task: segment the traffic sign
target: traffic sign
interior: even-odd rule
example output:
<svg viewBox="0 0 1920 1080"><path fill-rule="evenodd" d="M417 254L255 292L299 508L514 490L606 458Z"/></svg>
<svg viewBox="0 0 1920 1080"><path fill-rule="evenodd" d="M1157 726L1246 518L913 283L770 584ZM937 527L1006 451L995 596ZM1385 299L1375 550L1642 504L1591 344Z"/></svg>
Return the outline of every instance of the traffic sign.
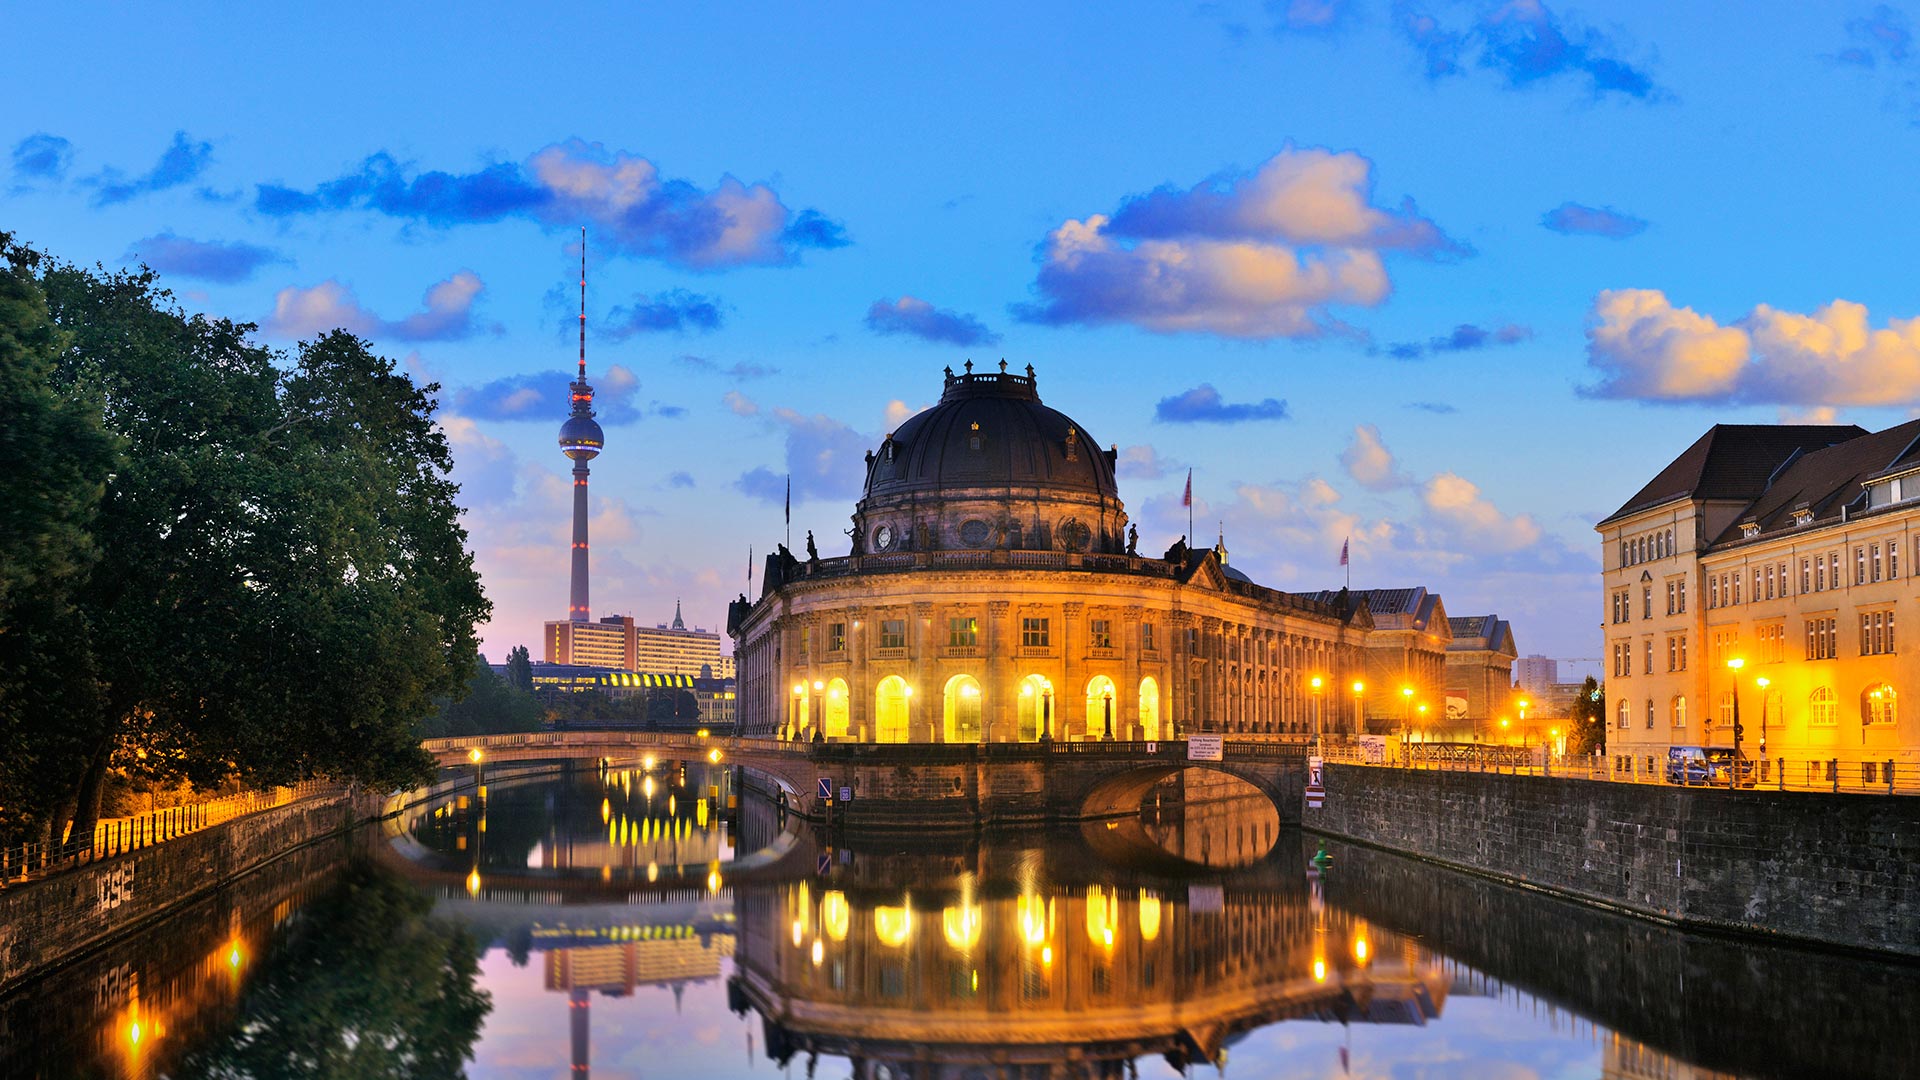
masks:
<svg viewBox="0 0 1920 1080"><path fill-rule="evenodd" d="M841 802L849 802L853 800L853 789L848 786L841 786L839 789L839 798Z"/></svg>
<svg viewBox="0 0 1920 1080"><path fill-rule="evenodd" d="M817 875L823 877L828 875L831 868L833 857L833 852L829 849L817 853Z"/></svg>
<svg viewBox="0 0 1920 1080"><path fill-rule="evenodd" d="M818 780L818 798L825 801L832 801L834 784L830 777L820 777Z"/></svg>

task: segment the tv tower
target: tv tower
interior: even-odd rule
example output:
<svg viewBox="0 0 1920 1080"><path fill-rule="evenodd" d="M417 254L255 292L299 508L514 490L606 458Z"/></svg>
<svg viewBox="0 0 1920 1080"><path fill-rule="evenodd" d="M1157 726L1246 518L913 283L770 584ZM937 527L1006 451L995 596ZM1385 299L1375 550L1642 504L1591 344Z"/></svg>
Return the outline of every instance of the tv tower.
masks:
<svg viewBox="0 0 1920 1080"><path fill-rule="evenodd" d="M595 421L592 407L593 389L587 382L585 357L586 229L581 227L581 259L578 372L576 380L570 385L571 411L559 433L559 444L564 454L573 461L573 524L571 550L571 581L568 620L575 622L590 622L588 574L588 462L599 454L604 444L602 427Z"/></svg>

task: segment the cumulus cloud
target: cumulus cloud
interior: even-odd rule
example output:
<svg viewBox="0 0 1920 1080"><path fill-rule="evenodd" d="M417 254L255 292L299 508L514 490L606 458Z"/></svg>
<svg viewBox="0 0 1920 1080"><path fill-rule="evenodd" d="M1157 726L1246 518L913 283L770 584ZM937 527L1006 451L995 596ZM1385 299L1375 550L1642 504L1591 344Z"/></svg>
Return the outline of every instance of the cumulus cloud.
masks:
<svg viewBox="0 0 1920 1080"><path fill-rule="evenodd" d="M722 397L722 404L736 416L747 417L758 416L761 410L759 404L738 391L730 390Z"/></svg>
<svg viewBox="0 0 1920 1080"><path fill-rule="evenodd" d="M697 371L722 374L737 380L748 381L767 377L779 373L779 368L753 362L737 362L723 367L713 359L690 354L684 354L674 359L675 364Z"/></svg>
<svg viewBox="0 0 1920 1080"><path fill-rule="evenodd" d="M1116 461L1116 473L1120 478L1148 480L1161 479L1174 467L1159 455L1153 445L1139 444L1120 448Z"/></svg>
<svg viewBox="0 0 1920 1080"><path fill-rule="evenodd" d="M570 384L576 374L564 371L548 371L509 375L477 386L457 388L452 395L453 408L459 413L484 420L530 420L558 425L570 409ZM615 363L597 378L589 375L589 383L595 387L594 407L598 421L607 426L622 426L640 420L644 410L635 402L640 383L633 370Z"/></svg>
<svg viewBox="0 0 1920 1080"><path fill-rule="evenodd" d="M776 505L784 501L789 477L795 502L816 498L836 500L851 499L859 494L865 477L864 460L874 441L842 422L823 414L807 415L783 406L765 411L767 421L782 432L785 440L784 475L764 466L751 469L736 480L735 487L748 496Z"/></svg>
<svg viewBox="0 0 1920 1080"><path fill-rule="evenodd" d="M877 300L868 308L864 324L876 333L913 336L932 342L966 346L989 344L998 341L999 337L972 315L935 307L929 302L905 294L895 301Z"/></svg>
<svg viewBox="0 0 1920 1080"><path fill-rule="evenodd" d="M435 420L451 447L460 485L459 504L465 509L500 505L511 500L516 492L517 459L505 443L484 432L473 418L443 410Z"/></svg>
<svg viewBox="0 0 1920 1080"><path fill-rule="evenodd" d="M724 319L722 306L717 298L675 288L650 296L638 295L631 302L612 309L604 333L613 340L624 340L637 334L656 332L711 331L720 328Z"/></svg>
<svg viewBox="0 0 1920 1080"><path fill-rule="evenodd" d="M94 188L92 203L97 207L123 203L141 195L165 190L192 182L202 174L211 160L212 146L211 142L190 140L185 131L177 131L168 147L154 166L146 172L130 178L117 169L108 168L88 179L87 183Z"/></svg>
<svg viewBox="0 0 1920 1080"><path fill-rule="evenodd" d="M1273 18L1276 30L1296 32L1324 32L1338 29L1354 12L1353 0L1269 0L1267 7Z"/></svg>
<svg viewBox="0 0 1920 1080"><path fill-rule="evenodd" d="M1878 5L1869 16L1850 19L1846 25L1847 36L1853 42L1834 57L1841 63L1872 68L1883 60L1892 65L1902 65L1912 56L1912 33L1909 21L1903 13L1885 5Z"/></svg>
<svg viewBox="0 0 1920 1080"><path fill-rule="evenodd" d="M1514 89L1555 81L1582 81L1596 99L1612 93L1641 100L1657 100L1665 95L1645 69L1622 58L1620 45L1609 35L1560 16L1538 0L1514 0L1486 8L1464 29L1452 29L1412 0L1398 0L1393 17L1403 37L1419 51L1427 77L1435 80L1464 74L1469 63L1495 73Z"/></svg>
<svg viewBox="0 0 1920 1080"><path fill-rule="evenodd" d="M1515 344L1529 339L1534 335L1530 328L1516 324L1506 324L1490 329L1473 324L1459 324L1448 334L1431 338L1426 343L1414 342L1395 343L1386 347L1387 354L1397 359L1416 359L1431 353L1440 353L1470 351L1496 346Z"/></svg>
<svg viewBox="0 0 1920 1080"><path fill-rule="evenodd" d="M913 416L929 407L928 405L911 405L901 399L889 399L883 411L883 422L885 430L890 432L895 430Z"/></svg>
<svg viewBox="0 0 1920 1080"><path fill-rule="evenodd" d="M1455 546L1475 553L1508 553L1532 546L1541 539L1542 531L1529 515L1507 515L1485 497L1478 486L1453 472L1442 472L1429 480L1421 489L1421 501L1430 521L1444 531Z"/></svg>
<svg viewBox="0 0 1920 1080"><path fill-rule="evenodd" d="M19 182L56 181L63 179L71 163L72 147L68 139L43 132L27 136L15 145L11 152L12 174Z"/></svg>
<svg viewBox="0 0 1920 1080"><path fill-rule="evenodd" d="M479 276L464 269L427 289L422 310L397 320L385 320L361 305L349 288L333 279L308 288L288 287L276 293L274 310L264 324L268 333L287 338L311 337L339 327L366 338L415 342L456 340L471 336L478 329L473 318L473 304L484 288Z"/></svg>
<svg viewBox="0 0 1920 1080"><path fill-rule="evenodd" d="M669 487L687 489L696 487L696 482L690 473L683 471L675 471L668 476Z"/></svg>
<svg viewBox="0 0 1920 1080"><path fill-rule="evenodd" d="M1235 423L1248 421L1283 420L1289 415L1286 401L1268 398L1258 402L1226 403L1213 385L1204 383L1177 395L1161 399L1156 406L1155 419L1162 422L1181 423Z"/></svg>
<svg viewBox="0 0 1920 1080"><path fill-rule="evenodd" d="M247 280L262 266L290 261L275 250L239 242L201 241L179 236L168 230L135 242L126 255L129 260L137 259L158 272L228 284Z"/></svg>
<svg viewBox="0 0 1920 1080"><path fill-rule="evenodd" d="M1920 319L1889 319L1883 327L1873 327L1865 305L1840 299L1806 315L1762 305L1726 326L1690 308L1676 307L1658 289L1603 290L1588 315L1588 361L1602 379L1587 391L1598 396L1677 401L1717 401L1796 406L1863 406L1905 404L1920 396Z"/></svg>
<svg viewBox="0 0 1920 1080"><path fill-rule="evenodd" d="M1411 481L1401 471L1393 454L1385 445L1377 427L1370 424L1362 424L1355 427L1348 446L1340 456L1340 462L1347 473L1353 480L1369 490L1384 491L1406 486Z"/></svg>
<svg viewBox="0 0 1920 1080"><path fill-rule="evenodd" d="M1645 230L1649 223L1645 220L1616 210L1612 207L1591 207L1568 201L1542 215L1542 225L1549 230L1565 235L1589 235L1615 239L1623 239L1637 235Z"/></svg>
<svg viewBox="0 0 1920 1080"><path fill-rule="evenodd" d="M696 270L794 263L804 250L837 248L849 243L842 226L813 209L793 210L765 183L746 184L728 175L706 190L688 180L667 177L648 159L577 139L544 147L522 163L498 162L467 173L416 170L383 152L367 157L357 169L305 190L270 184L257 186L255 208L273 217L361 210L440 227L514 219L527 219L552 230L589 224L592 242L601 250L636 258L650 258Z"/></svg>
<svg viewBox="0 0 1920 1080"><path fill-rule="evenodd" d="M1014 306L1015 317L1048 325L1130 323L1155 332L1202 332L1243 338L1310 337L1345 328L1325 310L1336 305L1373 306L1385 300L1391 288L1382 253L1395 252L1425 257L1459 256L1468 252L1407 200L1391 210L1373 204L1372 162L1357 153L1288 146L1251 173L1222 175L1185 190L1169 186L1127 199L1112 214L1067 221L1050 233L1041 249L1035 302Z"/></svg>

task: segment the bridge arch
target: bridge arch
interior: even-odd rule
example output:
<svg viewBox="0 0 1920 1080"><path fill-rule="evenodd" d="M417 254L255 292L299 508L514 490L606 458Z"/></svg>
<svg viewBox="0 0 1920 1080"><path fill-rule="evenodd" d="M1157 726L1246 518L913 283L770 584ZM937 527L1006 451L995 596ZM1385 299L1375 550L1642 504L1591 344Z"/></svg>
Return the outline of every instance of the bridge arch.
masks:
<svg viewBox="0 0 1920 1080"><path fill-rule="evenodd" d="M1145 795L1158 783L1188 768L1222 773L1246 782L1271 802L1284 824L1299 822L1302 777L1293 769L1278 769L1269 764L1253 762L1174 761L1147 763L1113 772L1099 778L1074 797L1071 812L1082 820L1130 817L1139 814Z"/></svg>

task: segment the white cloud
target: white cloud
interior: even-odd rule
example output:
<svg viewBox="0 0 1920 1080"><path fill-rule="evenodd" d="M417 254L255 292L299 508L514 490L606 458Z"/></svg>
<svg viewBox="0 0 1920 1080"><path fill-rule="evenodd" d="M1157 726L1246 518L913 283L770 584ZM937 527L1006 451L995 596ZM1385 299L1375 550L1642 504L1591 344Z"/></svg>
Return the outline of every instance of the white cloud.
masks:
<svg viewBox="0 0 1920 1080"><path fill-rule="evenodd" d="M753 417L760 413L760 406L750 398L736 390L728 390L721 399L724 406L736 416L745 417Z"/></svg>
<svg viewBox="0 0 1920 1080"><path fill-rule="evenodd" d="M471 271L463 270L431 286L424 295L423 310L393 321L385 320L360 304L350 289L333 278L308 288L288 287L277 292L273 311L264 324L267 333L286 338L311 338L338 328L370 339L388 339L411 342L453 340L469 336L477 330L472 317L473 304L484 288L480 278Z"/></svg>
<svg viewBox="0 0 1920 1080"><path fill-rule="evenodd" d="M1393 453L1385 446L1377 427L1369 423L1355 426L1351 442L1339 458L1348 475L1365 488L1378 491L1389 490L1406 485L1410 481L1400 471Z"/></svg>
<svg viewBox="0 0 1920 1080"><path fill-rule="evenodd" d="M1442 472L1428 481L1421 489L1421 500L1431 522L1438 526L1456 546L1466 551L1480 553L1508 553L1532 546L1542 538L1542 531L1529 515L1506 515L1483 495L1477 485L1452 472Z"/></svg>
<svg viewBox="0 0 1920 1080"><path fill-rule="evenodd" d="M1689 308L1676 308L1658 289L1605 290L1597 296L1589 317L1589 364L1601 373L1601 382L1591 391L1601 396L1663 400L1726 401L1793 406L1862 406L1903 404L1920 396L1920 319L1889 319L1884 327L1873 328L1865 305L1838 299L1807 315L1761 305L1727 326Z"/></svg>

